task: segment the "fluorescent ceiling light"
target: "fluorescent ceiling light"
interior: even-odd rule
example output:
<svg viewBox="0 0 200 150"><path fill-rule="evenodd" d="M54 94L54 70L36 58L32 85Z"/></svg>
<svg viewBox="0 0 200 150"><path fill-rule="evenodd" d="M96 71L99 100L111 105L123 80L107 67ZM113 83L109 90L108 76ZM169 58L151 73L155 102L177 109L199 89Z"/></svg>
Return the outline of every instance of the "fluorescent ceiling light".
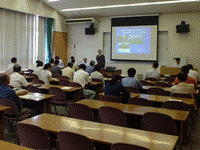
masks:
<svg viewBox="0 0 200 150"><path fill-rule="evenodd" d="M110 8L125 7L140 6L152 5L165 4L178 3L187 2L191 2L200 1L198 0L176 0L172 1L165 1L157 2L141 3L130 4L114 5L102 6L90 7L80 8L64 9L60 11L75 11L86 10L101 9Z"/></svg>
<svg viewBox="0 0 200 150"><path fill-rule="evenodd" d="M46 2L55 2L60 0L49 0Z"/></svg>

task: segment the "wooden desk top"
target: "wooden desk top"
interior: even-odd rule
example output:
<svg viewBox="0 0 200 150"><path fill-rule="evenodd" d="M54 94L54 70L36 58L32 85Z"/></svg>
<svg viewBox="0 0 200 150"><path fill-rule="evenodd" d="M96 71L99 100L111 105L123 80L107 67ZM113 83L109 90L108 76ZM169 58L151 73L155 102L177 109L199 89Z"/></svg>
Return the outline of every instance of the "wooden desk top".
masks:
<svg viewBox="0 0 200 150"><path fill-rule="evenodd" d="M18 97L23 100L36 101L44 101L53 97L55 96L53 95L47 94L35 93L29 92L25 95L22 95Z"/></svg>
<svg viewBox="0 0 200 150"><path fill-rule="evenodd" d="M7 142L0 140L0 149L3 150L33 150L19 145L18 145L8 142Z"/></svg>
<svg viewBox="0 0 200 150"><path fill-rule="evenodd" d="M100 107L104 106L108 106L117 108L124 112L126 114L133 115L137 115L142 116L146 113L149 112L153 112L165 114L171 116L174 120L181 121L185 122L189 114L189 111L187 111L171 110L162 108L150 107L136 105L128 104L116 103L104 101L94 100L85 99L77 102L75 103L80 103L86 105L91 108L94 109L98 110Z"/></svg>
<svg viewBox="0 0 200 150"><path fill-rule="evenodd" d="M174 149L178 139L178 136L174 136L165 134L158 133L146 131L134 129L111 125L100 123L71 118L67 117L63 117L55 115L47 114L42 114L32 118L19 122L20 123L32 124L40 127L49 132L56 133L60 131L68 131L80 134L85 136L96 142L98 142L111 145L111 144L119 142L124 143L134 144L142 146L148 148L152 150L162 150L163 148L166 150L170 150Z"/></svg>
<svg viewBox="0 0 200 150"><path fill-rule="evenodd" d="M65 92L72 92L82 89L82 87L73 87L58 85L52 85L42 84L39 88L38 86L39 89L48 90L49 90L50 87L56 87L60 88Z"/></svg>
<svg viewBox="0 0 200 150"><path fill-rule="evenodd" d="M8 109L10 109L10 107L0 105L0 112L2 112Z"/></svg>
<svg viewBox="0 0 200 150"><path fill-rule="evenodd" d="M146 94L134 93L130 93L131 95L131 97L138 97L148 99L149 101L158 102L162 103L170 100L180 100L185 103L189 105L194 105L195 103L195 99L191 98L182 98L178 97L164 96L154 95Z"/></svg>

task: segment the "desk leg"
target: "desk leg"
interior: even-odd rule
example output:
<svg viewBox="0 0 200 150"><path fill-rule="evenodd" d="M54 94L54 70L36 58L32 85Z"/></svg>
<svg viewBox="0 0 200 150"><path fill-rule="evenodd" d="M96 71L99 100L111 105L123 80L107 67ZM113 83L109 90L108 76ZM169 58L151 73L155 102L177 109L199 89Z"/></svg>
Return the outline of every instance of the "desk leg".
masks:
<svg viewBox="0 0 200 150"><path fill-rule="evenodd" d="M4 112L0 112L0 140L4 140Z"/></svg>
<svg viewBox="0 0 200 150"><path fill-rule="evenodd" d="M51 104L52 98L51 98L45 102L45 110L46 108L45 112L47 113L50 113L51 115Z"/></svg>

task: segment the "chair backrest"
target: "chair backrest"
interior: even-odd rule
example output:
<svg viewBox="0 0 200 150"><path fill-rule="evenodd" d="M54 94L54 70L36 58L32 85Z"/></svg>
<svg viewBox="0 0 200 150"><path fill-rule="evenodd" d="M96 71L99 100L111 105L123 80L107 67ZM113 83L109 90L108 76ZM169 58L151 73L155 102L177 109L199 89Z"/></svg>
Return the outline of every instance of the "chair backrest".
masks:
<svg viewBox="0 0 200 150"><path fill-rule="evenodd" d="M69 86L74 87L82 87L81 84L75 82L71 82L70 81Z"/></svg>
<svg viewBox="0 0 200 150"><path fill-rule="evenodd" d="M37 79L33 79L33 83L44 84L45 84L45 82L41 80Z"/></svg>
<svg viewBox="0 0 200 150"><path fill-rule="evenodd" d="M23 146L34 149L48 149L50 148L48 135L46 131L39 127L33 125L20 123L20 124L17 125L17 133L18 131L19 140L22 144Z"/></svg>
<svg viewBox="0 0 200 150"><path fill-rule="evenodd" d="M121 98L118 97L113 95L103 95L105 96L101 96L99 99L99 100L104 101L114 102L121 103L122 102Z"/></svg>
<svg viewBox="0 0 200 150"><path fill-rule="evenodd" d="M172 109L177 110L189 111L189 107L186 103L175 101L168 101L166 102L165 102L162 104L162 108Z"/></svg>
<svg viewBox="0 0 200 150"><path fill-rule="evenodd" d="M49 94L54 95L55 95L53 98L53 100L64 101L66 100L66 96L64 91L62 89L55 87L50 87L49 90Z"/></svg>
<svg viewBox="0 0 200 150"><path fill-rule="evenodd" d="M150 82L144 80L140 80L141 84L143 85L150 86L151 85Z"/></svg>
<svg viewBox="0 0 200 150"><path fill-rule="evenodd" d="M38 87L29 85L26 87L27 91L37 93L41 93L41 91Z"/></svg>
<svg viewBox="0 0 200 150"><path fill-rule="evenodd" d="M68 112L70 117L80 119L92 121L93 120L93 116L92 109L85 105L76 103L73 103L69 104L68 108Z"/></svg>
<svg viewBox="0 0 200 150"><path fill-rule="evenodd" d="M33 73L35 71L31 69L26 70L31 73Z"/></svg>
<svg viewBox="0 0 200 150"><path fill-rule="evenodd" d="M94 150L94 145L92 141L88 138L82 135L70 132L62 131L57 134L57 136L59 145L59 149L62 150Z"/></svg>
<svg viewBox="0 0 200 150"><path fill-rule="evenodd" d="M126 125L126 121L125 114L120 110L116 108L104 106L102 107L100 107L99 112L100 119L102 123L110 124L114 125L123 126L125 127Z"/></svg>
<svg viewBox="0 0 200 150"><path fill-rule="evenodd" d="M159 95L166 96L167 96L167 92L164 90L160 88L150 88L147 90L147 94Z"/></svg>
<svg viewBox="0 0 200 150"><path fill-rule="evenodd" d="M150 149L135 145L128 144L122 143L116 143L111 146L111 150L150 150Z"/></svg>
<svg viewBox="0 0 200 150"><path fill-rule="evenodd" d="M11 107L11 109L5 110L4 113L6 115L13 116L17 116L17 108L15 102L6 98L0 98L0 105L5 106Z"/></svg>
<svg viewBox="0 0 200 150"><path fill-rule="evenodd" d="M104 78L109 78L109 76L107 74L103 73L102 74Z"/></svg>
<svg viewBox="0 0 200 150"><path fill-rule="evenodd" d="M59 80L64 79L71 79L69 77L65 76L61 76L60 75Z"/></svg>
<svg viewBox="0 0 200 150"><path fill-rule="evenodd" d="M69 82L71 82L67 79L61 78L59 80L59 85L68 86L69 86Z"/></svg>
<svg viewBox="0 0 200 150"><path fill-rule="evenodd" d="M93 78L92 81L99 82L103 82L99 79Z"/></svg>
<svg viewBox="0 0 200 150"><path fill-rule="evenodd" d="M142 122L142 129L149 131L157 132L162 133L173 135L177 134L176 133L176 127L174 119L167 115L158 113L148 112L143 115Z"/></svg>
<svg viewBox="0 0 200 150"><path fill-rule="evenodd" d="M157 82L153 85L157 86L164 87L172 87L170 85L164 82Z"/></svg>
<svg viewBox="0 0 200 150"><path fill-rule="evenodd" d="M151 107L152 106L152 102L146 99L142 98L136 98L138 97L134 98L129 98L128 100L128 104L131 104L145 106L150 106Z"/></svg>
<svg viewBox="0 0 200 150"><path fill-rule="evenodd" d="M174 93L173 93L169 96L175 97L188 98L192 98L192 96L188 94Z"/></svg>
<svg viewBox="0 0 200 150"><path fill-rule="evenodd" d="M159 81L157 79L153 78L147 78L144 80L149 81Z"/></svg>
<svg viewBox="0 0 200 150"><path fill-rule="evenodd" d="M137 88L131 87L125 87L127 91L134 93L139 93L139 90Z"/></svg>

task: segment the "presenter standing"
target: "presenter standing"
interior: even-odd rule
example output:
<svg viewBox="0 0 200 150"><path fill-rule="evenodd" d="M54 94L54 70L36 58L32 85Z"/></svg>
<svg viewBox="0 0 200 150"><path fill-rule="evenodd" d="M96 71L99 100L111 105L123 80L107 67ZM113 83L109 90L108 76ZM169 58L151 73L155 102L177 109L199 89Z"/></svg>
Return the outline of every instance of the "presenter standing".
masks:
<svg viewBox="0 0 200 150"><path fill-rule="evenodd" d="M102 50L99 49L98 51L99 55L96 56L97 64L100 68L104 68L105 66L105 57L102 53Z"/></svg>

